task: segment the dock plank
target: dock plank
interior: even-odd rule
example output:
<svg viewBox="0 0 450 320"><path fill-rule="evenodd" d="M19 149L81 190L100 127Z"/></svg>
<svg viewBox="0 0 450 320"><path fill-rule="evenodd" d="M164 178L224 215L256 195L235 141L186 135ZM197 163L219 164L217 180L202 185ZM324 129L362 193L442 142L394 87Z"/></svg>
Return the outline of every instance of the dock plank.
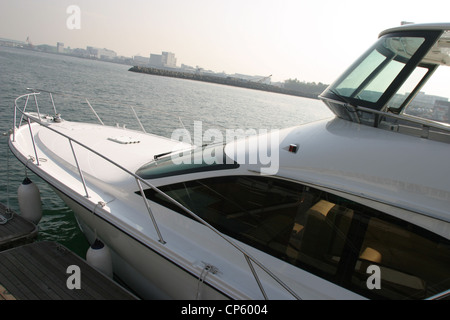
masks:
<svg viewBox="0 0 450 320"><path fill-rule="evenodd" d="M136 299L136 297L113 281L90 266L82 259L60 244L48 241L40 241L0 252L0 283L11 296L18 300L125 300ZM80 269L81 289L67 289L67 280L71 274L67 274L67 268L71 265L77 265Z"/></svg>
<svg viewBox="0 0 450 320"><path fill-rule="evenodd" d="M15 300L15 297L9 293L9 291L5 289L1 284L0 286L0 300Z"/></svg>
<svg viewBox="0 0 450 320"><path fill-rule="evenodd" d="M13 211L9 210L4 204L0 203L0 214L6 217L12 217L4 224L0 224L0 251L14 247L20 245L32 242L37 238L38 232L38 227L31 222L25 219Z"/></svg>

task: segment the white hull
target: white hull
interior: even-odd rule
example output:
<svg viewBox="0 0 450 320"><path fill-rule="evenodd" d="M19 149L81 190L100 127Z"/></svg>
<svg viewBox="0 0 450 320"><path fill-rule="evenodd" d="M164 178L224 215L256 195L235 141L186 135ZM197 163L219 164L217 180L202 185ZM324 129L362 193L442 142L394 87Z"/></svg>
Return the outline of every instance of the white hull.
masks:
<svg viewBox="0 0 450 320"><path fill-rule="evenodd" d="M101 182L85 173L86 180L89 185L89 197L84 194L83 186L73 167L66 172L60 171L61 167L52 162L43 160L55 157L43 144L38 149L41 161L41 165L27 164L30 169L53 187L75 213L80 224L90 241L95 233L112 251L114 258L114 272L144 298L183 299L262 299L263 296L242 253L234 248L206 227L186 218L180 219L179 215L161 207L152 208L167 243L160 242L142 200L137 203L129 202L127 198L121 199L123 188L129 188L133 181L125 180L117 190L108 183ZM276 299L292 299L292 295L275 283L271 277L263 272L259 272L259 276L269 296ZM271 262L275 262L274 268L282 273L287 264L249 247L253 254L261 254ZM18 151L15 147L15 142L10 141L13 153L24 164L29 162L25 154L32 154L32 149ZM322 292L308 289L315 284L305 286L299 284L302 291L306 290L316 298L327 298L329 289ZM33 132L37 132L36 137L39 142L43 136L54 144L59 144L58 140L48 136L46 130L41 134L39 127L33 125ZM21 144L25 143L32 147L32 142L26 139L27 130L17 132L16 138ZM91 157L80 157L81 165L88 169ZM342 289L329 283L325 283L332 286L331 295L341 294ZM210 265L218 269L218 274L206 273L205 268ZM74 161L68 153L64 161ZM56 170L61 174L52 174L47 171ZM98 204L102 201L107 203L105 208ZM90 170L103 170L102 166ZM321 283L321 279L308 274ZM349 298L359 297L350 293ZM103 171L108 175L110 167ZM220 250L220 255L215 255Z"/></svg>
<svg viewBox="0 0 450 320"><path fill-rule="evenodd" d="M135 291L142 299L183 299L194 300L199 298L211 300L228 299L225 295L214 289L206 283L199 284L200 274L191 274L159 254L149 247L133 238L85 208L60 192L55 190L64 202L73 210L82 231L91 244L97 236L110 248L113 258L113 270L115 274Z"/></svg>

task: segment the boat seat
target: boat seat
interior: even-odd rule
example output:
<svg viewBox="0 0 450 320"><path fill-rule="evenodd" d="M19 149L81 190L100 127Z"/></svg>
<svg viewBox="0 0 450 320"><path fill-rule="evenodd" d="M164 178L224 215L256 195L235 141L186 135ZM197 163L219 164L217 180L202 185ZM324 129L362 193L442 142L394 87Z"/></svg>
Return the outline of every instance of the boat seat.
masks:
<svg viewBox="0 0 450 320"><path fill-rule="evenodd" d="M380 252L370 247L366 247L361 254L355 268L358 272L363 273L363 274L367 272L367 268L371 265L375 264L377 265L381 264L382 260L382 256Z"/></svg>
<svg viewBox="0 0 450 320"><path fill-rule="evenodd" d="M370 274L367 273L367 268L371 265L377 265L380 269L380 275L382 296L394 299L402 299L406 296L410 296L416 298L424 298L426 291L426 282L422 279L408 272L412 272L414 268L413 266L421 263L412 257L417 256L411 253L418 250L421 247L416 243L417 250L413 249L415 240L413 236L408 232L376 218L371 218L365 236L365 240L363 244L363 250L355 267L355 273L352 281L360 287L367 288L366 282ZM397 247L405 245L410 246L410 248L402 247L401 251ZM412 267L404 267L407 265Z"/></svg>
<svg viewBox="0 0 450 320"><path fill-rule="evenodd" d="M368 261L375 263L380 264L382 260L382 255L376 250L372 248L368 247L366 247L360 256L360 259Z"/></svg>
<svg viewBox="0 0 450 320"><path fill-rule="evenodd" d="M294 223L292 214L288 214L292 211L292 208L287 208L283 210L276 210L276 214L266 212L268 217L262 221L256 228L252 228L248 230L243 234L247 237L257 241L265 246L282 253L286 250L287 239Z"/></svg>
<svg viewBox="0 0 450 320"><path fill-rule="evenodd" d="M345 243L348 230L353 215L353 211L325 200L320 200L306 213L307 217L304 233L301 243L300 251L303 253L321 260L335 259L340 256Z"/></svg>

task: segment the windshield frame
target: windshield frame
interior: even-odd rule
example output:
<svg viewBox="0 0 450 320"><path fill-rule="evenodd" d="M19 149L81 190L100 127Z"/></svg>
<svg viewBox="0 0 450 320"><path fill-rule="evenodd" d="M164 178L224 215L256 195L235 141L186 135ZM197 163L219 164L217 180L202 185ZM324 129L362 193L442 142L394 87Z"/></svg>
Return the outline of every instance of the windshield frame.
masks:
<svg viewBox="0 0 450 320"><path fill-rule="evenodd" d="M339 101L347 105L358 106L381 111L391 98L399 89L412 73L442 34L443 30L419 30L415 31L399 31L383 35L354 63L331 85L321 94L320 98L329 101L328 105L333 112L342 118L343 112L333 104L333 101ZM374 52L378 49L387 38L423 38L424 40L401 70L376 101L372 101L361 99L351 95L344 95L337 90L337 87L347 79L349 75L353 72ZM371 72L369 76L363 82L369 82L377 77L377 73Z"/></svg>

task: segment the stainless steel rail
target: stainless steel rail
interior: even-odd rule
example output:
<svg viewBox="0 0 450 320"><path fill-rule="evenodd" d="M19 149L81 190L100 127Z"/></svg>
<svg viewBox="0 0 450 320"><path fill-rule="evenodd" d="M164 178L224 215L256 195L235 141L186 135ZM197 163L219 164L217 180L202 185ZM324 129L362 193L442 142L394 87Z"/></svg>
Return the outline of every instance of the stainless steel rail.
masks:
<svg viewBox="0 0 450 320"><path fill-rule="evenodd" d="M70 145L85 193L87 198L89 198L88 187L84 178L82 169L79 165L73 143L75 143L81 147L105 160L129 175L135 179L141 192L142 197L154 227L159 237L158 241L163 245L166 244L159 229L157 222L143 191L142 184L152 189L171 203L175 205L204 225L237 250L242 253L259 288L265 299L269 299L267 295L256 271L253 264L257 265L262 270L270 277L274 280L284 289L296 299L301 300L299 296L281 280L261 263L235 242L227 237L207 222L193 212L147 181L143 179L127 169L82 143L56 130L43 122L39 111L37 117L25 112L29 98L34 97L37 109L38 108L37 97L42 91L51 94L52 105L56 114L56 109L51 92L43 90L38 91L34 90L30 94L21 95L15 99L14 108L14 115L13 140L15 142L17 110L22 114L22 119L26 117L28 124L32 142L36 158L36 165L39 166L39 160L31 126L32 121L47 129L52 131L67 139ZM27 99L22 110L18 107L18 101L25 98ZM89 104L99 120L102 122L90 104Z"/></svg>

